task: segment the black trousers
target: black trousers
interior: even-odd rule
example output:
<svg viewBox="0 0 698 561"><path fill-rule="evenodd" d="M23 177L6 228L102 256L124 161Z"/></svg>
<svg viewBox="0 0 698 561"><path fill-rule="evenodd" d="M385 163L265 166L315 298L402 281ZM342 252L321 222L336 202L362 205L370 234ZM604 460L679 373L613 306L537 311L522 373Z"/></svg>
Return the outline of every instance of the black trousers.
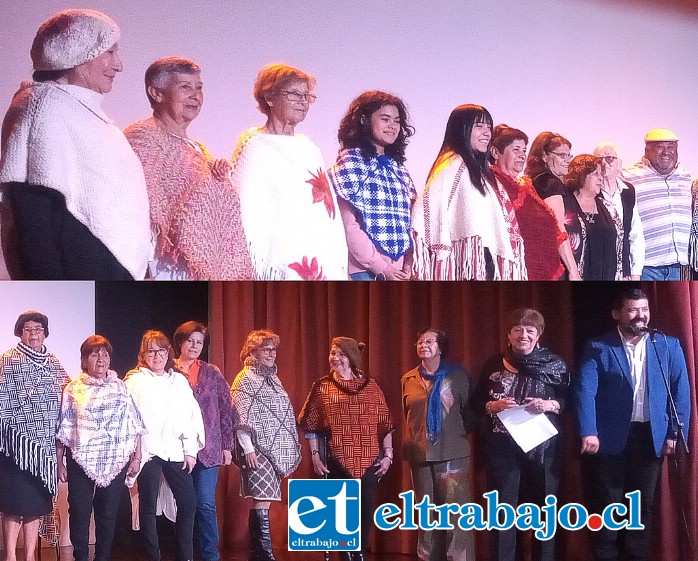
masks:
<svg viewBox="0 0 698 561"><path fill-rule="evenodd" d="M542 506L546 496L557 492L561 467L561 459L558 444L558 436L554 437L545 451L543 462L529 458L506 433L489 433L487 445L487 466L490 489L499 491L499 503L507 503L515 507L520 503L520 484L523 476L528 483L532 494L531 502ZM515 527L508 530L494 530L490 532L490 558L494 561L515 561L516 555L517 531ZM531 561L555 561L555 537L544 542L532 537Z"/></svg>
<svg viewBox="0 0 698 561"><path fill-rule="evenodd" d="M196 507L196 497L192 476L182 466L182 461L166 461L157 457L153 457L144 466L138 478L140 528L146 554L150 561L157 561L161 560L156 523L156 507L161 474L164 476L171 489L177 505L177 514L175 528L178 560L184 561L193 559L193 532Z"/></svg>
<svg viewBox="0 0 698 561"><path fill-rule="evenodd" d="M94 561L108 561L110 557L120 500L122 495L126 490L124 483L127 465L106 488L98 487L95 483L73 459L69 448L66 448L66 459L68 482L69 527L73 553L75 561L88 561L89 531L91 516L94 509L96 542Z"/></svg>
<svg viewBox="0 0 698 561"><path fill-rule="evenodd" d="M623 535L627 559L638 561L648 560L652 518L652 512L655 490L661 466L662 458L656 456L649 422L645 423L632 423L624 451L620 455L598 454L585 457L588 479L586 485L589 491L590 507L593 512L601 513L608 504L625 502L624 493L640 490L641 496L641 521L646 529L621 532L603 529L593 533L595 557L599 561L614 561L620 558L619 537Z"/></svg>
<svg viewBox="0 0 698 561"><path fill-rule="evenodd" d="M378 483L380 478L374 474L379 469L380 465L373 465L366 470L361 479L361 551L365 552L370 542L370 532L373 525L373 516L376 504ZM327 462L327 466L330 471L329 479L354 479L342 464L335 458L331 455L328 455Z"/></svg>

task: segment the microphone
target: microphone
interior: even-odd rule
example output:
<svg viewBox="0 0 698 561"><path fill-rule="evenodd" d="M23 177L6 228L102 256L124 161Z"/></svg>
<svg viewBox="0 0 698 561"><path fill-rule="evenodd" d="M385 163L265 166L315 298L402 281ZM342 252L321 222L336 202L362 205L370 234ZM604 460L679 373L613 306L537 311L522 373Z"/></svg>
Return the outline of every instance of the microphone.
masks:
<svg viewBox="0 0 698 561"><path fill-rule="evenodd" d="M639 331L646 333L653 334L665 334L660 330L655 328L645 327L641 327L640 326Z"/></svg>

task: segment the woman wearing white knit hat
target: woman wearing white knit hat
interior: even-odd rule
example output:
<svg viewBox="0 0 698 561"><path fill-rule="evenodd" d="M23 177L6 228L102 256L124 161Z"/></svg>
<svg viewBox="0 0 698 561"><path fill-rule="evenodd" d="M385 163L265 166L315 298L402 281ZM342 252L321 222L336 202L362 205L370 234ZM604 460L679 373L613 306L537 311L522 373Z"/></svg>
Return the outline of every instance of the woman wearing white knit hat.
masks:
<svg viewBox="0 0 698 561"><path fill-rule="evenodd" d="M56 13L39 27L31 49L35 81L24 81L13 99L3 124L0 182L12 210L16 230L14 238L19 270L12 271L14 278L41 279L136 279L144 277L150 252L148 200L142 166L122 133L100 108L104 94L111 92L113 79L123 69L118 53L119 28L111 18L97 11L74 9Z"/></svg>

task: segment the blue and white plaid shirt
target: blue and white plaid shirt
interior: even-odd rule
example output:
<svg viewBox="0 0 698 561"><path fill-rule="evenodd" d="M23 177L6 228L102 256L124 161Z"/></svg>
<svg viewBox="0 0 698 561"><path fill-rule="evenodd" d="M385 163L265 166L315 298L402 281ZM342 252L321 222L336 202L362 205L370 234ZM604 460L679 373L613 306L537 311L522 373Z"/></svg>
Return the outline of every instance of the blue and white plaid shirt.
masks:
<svg viewBox="0 0 698 561"><path fill-rule="evenodd" d="M383 155L364 158L360 148L341 149L334 166L327 171L338 197L346 201L360 213L365 232L377 248L392 259L397 260L411 248L410 226L410 213L412 204L416 198L416 189L407 169L388 156Z"/></svg>

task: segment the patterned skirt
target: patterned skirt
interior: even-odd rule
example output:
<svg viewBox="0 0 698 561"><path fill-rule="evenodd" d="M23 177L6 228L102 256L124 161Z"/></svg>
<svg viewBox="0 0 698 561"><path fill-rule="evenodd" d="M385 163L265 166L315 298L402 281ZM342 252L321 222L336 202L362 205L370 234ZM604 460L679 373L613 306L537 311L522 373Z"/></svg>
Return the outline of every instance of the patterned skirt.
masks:
<svg viewBox="0 0 698 561"><path fill-rule="evenodd" d="M259 465L258 469L251 469L245 466L241 471L241 496L258 500L265 500L281 501L281 478L267 458L258 452L257 457Z"/></svg>

